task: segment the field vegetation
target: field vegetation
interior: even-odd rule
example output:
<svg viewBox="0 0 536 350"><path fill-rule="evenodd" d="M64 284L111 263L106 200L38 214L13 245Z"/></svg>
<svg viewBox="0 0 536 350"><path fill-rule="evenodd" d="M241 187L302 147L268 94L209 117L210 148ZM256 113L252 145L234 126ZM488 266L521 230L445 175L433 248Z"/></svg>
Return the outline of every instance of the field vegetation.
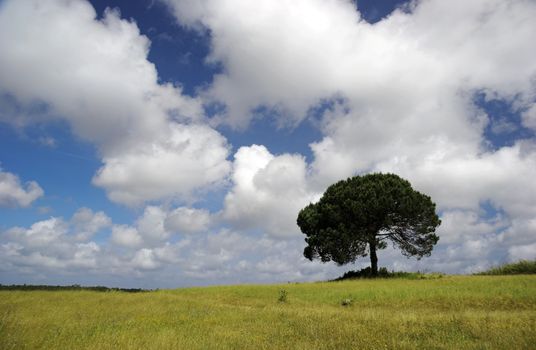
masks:
<svg viewBox="0 0 536 350"><path fill-rule="evenodd" d="M521 260L521 261L494 267L488 270L476 274L479 275L506 275L527 274L536 274L536 260L531 261L527 260Z"/></svg>
<svg viewBox="0 0 536 350"><path fill-rule="evenodd" d="M439 278L390 278L349 280L334 282L271 285L248 285L165 290L137 293L114 291L103 292L86 290L26 291L0 290L0 349L392 349L534 349L536 342L536 275L515 275L510 276L443 276Z"/></svg>

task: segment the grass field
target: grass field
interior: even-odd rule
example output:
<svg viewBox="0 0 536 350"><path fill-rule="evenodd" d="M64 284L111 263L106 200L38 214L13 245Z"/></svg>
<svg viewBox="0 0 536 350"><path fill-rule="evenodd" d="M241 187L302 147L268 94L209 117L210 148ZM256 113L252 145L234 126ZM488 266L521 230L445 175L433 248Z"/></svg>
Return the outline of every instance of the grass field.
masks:
<svg viewBox="0 0 536 350"><path fill-rule="evenodd" d="M446 276L434 279L387 279L258 286L239 286L196 288L139 293L76 291L0 291L0 349L309 349L536 349L536 275L512 276ZM285 298L280 292L286 290L286 302L277 301ZM345 298L348 306L340 305Z"/></svg>

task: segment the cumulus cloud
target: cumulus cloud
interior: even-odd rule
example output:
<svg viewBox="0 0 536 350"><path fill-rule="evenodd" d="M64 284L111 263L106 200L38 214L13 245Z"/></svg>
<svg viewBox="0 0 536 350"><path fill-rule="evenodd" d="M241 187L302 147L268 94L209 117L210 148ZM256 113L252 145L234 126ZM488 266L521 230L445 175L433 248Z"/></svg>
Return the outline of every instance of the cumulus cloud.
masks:
<svg viewBox="0 0 536 350"><path fill-rule="evenodd" d="M238 117L247 124L249 118L259 117L250 111L264 105L272 108L302 111L298 113L283 113L284 118L306 118L307 110L326 100L335 97L335 106L325 114L322 128L324 139L311 145L316 159L313 166L318 174L320 187L356 172L368 171L384 161L431 160L439 164L451 158L458 160L469 155L478 164L479 155L486 151L482 146L484 128L488 122L488 116L474 104L474 93L481 92L490 100L498 98L516 102L514 108L530 105L535 94L536 65L531 59L536 49L530 38L535 28L530 18L536 10L534 3L523 1L474 1L469 5L462 1L446 5L440 1L415 2L409 11L397 10L387 18L373 25L361 20L351 1L262 1L253 5L238 0L193 2L186 0L168 0L181 23L202 25L211 30L213 47L210 58L224 63L225 71L206 93L228 105L230 124ZM225 95L219 94L222 79L226 81ZM454 18L457 24L454 29L447 18ZM250 96L251 91L263 97Z"/></svg>
<svg viewBox="0 0 536 350"><path fill-rule="evenodd" d="M534 185L536 150L534 138L520 139L505 147L491 147L484 130L492 121L478 99L486 103L499 100L509 104L513 114L519 114L524 127L533 129L536 69L534 40L536 4L530 1L439 1L416 1L372 25L362 20L352 1L259 1L254 4L238 0L216 1L165 0L173 9L179 23L210 32L212 48L209 60L220 62L224 68L205 92L206 101L218 101L226 106L225 123L243 128L254 118L259 118L258 108L266 108L279 114L280 124L294 125L320 109L322 139L310 145L314 158L311 164L295 165L308 174L287 187L291 192L296 185L310 195L322 191L330 184L347 176L374 171L395 172L409 179L417 189L431 195L443 213L446 225L442 232L446 236L436 255L450 263L435 261L433 266L451 271L478 269L495 260L504 259L509 246L516 246L516 235L529 247L534 243L535 231L528 222L536 215L536 189ZM274 156L253 147L237 151L233 173L234 186L226 197L224 215L229 221L248 227L257 225L272 233L287 231L274 227L281 223L288 229L299 208L271 198L278 190L264 184L264 180L278 183L280 177L263 170ZM502 218L490 219L479 209L485 201L503 212ZM457 253L472 250L478 253L470 260ZM471 239L462 243L459 237L470 233ZM239 161L248 155L247 167ZM279 213L279 204L289 211ZM460 224L459 233L451 226ZM260 212L270 219L262 221ZM306 198L294 193L293 198ZM518 227L526 227L526 234Z"/></svg>
<svg viewBox="0 0 536 350"><path fill-rule="evenodd" d="M24 243L29 246L37 246L35 247L47 246L54 242L67 233L67 224L61 219L52 217L52 218L34 223L27 229L19 227L15 227L7 231L7 234L15 240Z"/></svg>
<svg viewBox="0 0 536 350"><path fill-rule="evenodd" d="M471 154L420 160L407 158L403 161L390 160L377 165L377 169L385 171L394 171L410 179L422 190L430 194L437 201L441 208L450 208L454 207L470 209L477 209L480 202L489 200L509 214L518 217L532 217L536 212L536 185L529 179L536 175L536 153L532 144L526 144L519 142L511 147L504 147L495 152L476 155Z"/></svg>
<svg viewBox="0 0 536 350"><path fill-rule="evenodd" d="M214 77L214 81L206 94L207 98L225 102L227 109L227 121L234 126L245 127L252 117L250 112L259 106L265 106L294 119L281 121L286 124L301 120L305 112L320 99L337 92L339 79L348 74L337 60L350 52L349 44L355 42L354 28L360 17L350 1L301 0L297 1L262 1L250 2L237 0L213 1L168 0L181 24L207 27L212 34L212 50L208 60L224 63L225 72Z"/></svg>
<svg viewBox="0 0 536 350"><path fill-rule="evenodd" d="M486 219L482 218L480 213L472 211L456 210L444 212L441 216L442 223L438 230L438 234L440 237L441 245L459 243L479 238L483 235L490 234L494 234L504 229L510 225L509 220L502 215Z"/></svg>
<svg viewBox="0 0 536 350"><path fill-rule="evenodd" d="M111 200L130 205L170 196L188 196L197 188L212 184L225 176L229 166L226 161L227 149L225 139L217 132L207 127L192 125L204 122L204 113L199 100L182 94L182 87L169 84L159 84L155 66L147 60L150 42L139 30L135 22L121 19L119 11L107 9L100 20L91 5L83 0L58 0L43 2L37 0L3 1L0 11L0 44L3 48L0 53L0 120L19 126L60 118L67 121L76 135L95 144L104 164L95 177L94 183L106 189Z"/></svg>
<svg viewBox="0 0 536 350"><path fill-rule="evenodd" d="M111 237L111 241L116 244L127 247L133 248L141 246L143 242L141 237L138 232L136 228L125 225L114 225L112 229Z"/></svg>
<svg viewBox="0 0 536 350"><path fill-rule="evenodd" d="M170 210L159 206L147 206L144 210L143 214L135 221L134 225L114 225L112 229L111 239L114 244L130 248L151 247L157 247L171 240L173 236L186 234L199 233L208 233L211 225L212 215L206 210L197 209L186 207L181 207Z"/></svg>
<svg viewBox="0 0 536 350"><path fill-rule="evenodd" d="M192 197L193 191L207 188L221 184L230 170L230 164L226 161L228 150L226 139L216 131L206 126L171 124L168 132L163 134L156 140L150 143L139 143L130 150L115 156L104 157L104 164L93 179L93 183L108 190L108 195L111 200L129 205L138 205L148 200L182 198Z"/></svg>
<svg viewBox="0 0 536 350"><path fill-rule="evenodd" d="M513 261L517 261L520 259L528 260L532 260L536 259L536 243L532 243L534 244L519 246L514 246L509 249L510 260Z"/></svg>
<svg viewBox="0 0 536 350"><path fill-rule="evenodd" d="M163 213L161 208L149 207L137 220L138 226L112 225L109 242L79 241L74 217L67 221L60 218L52 218L34 223L28 227L13 227L0 235L0 269L6 278L14 274L16 282L22 275L26 282L35 282L42 278L52 279L66 276L68 283L87 283L88 279L100 284L140 286L138 278L151 282L146 286L153 288L157 286L174 287L185 283L196 284L282 281L299 281L324 279L341 273L342 269L332 265L323 265L319 263L309 263L300 255L304 244L300 239L280 240L264 235L253 236L226 229L219 229L194 235L183 236L179 239L167 238L146 246L142 226Z"/></svg>
<svg viewBox="0 0 536 350"><path fill-rule="evenodd" d="M72 217L71 221L77 233L77 239L83 241L88 239L96 233L102 229L107 227L111 225L111 218L102 211L94 212L88 208L84 207L77 210Z"/></svg>
<svg viewBox="0 0 536 350"><path fill-rule="evenodd" d="M370 112L382 113L386 108L377 109L380 102L403 118L408 118L407 109L432 108L444 94L459 89L486 89L489 93L511 98L520 93L524 102L533 97L531 77L534 73L536 65L531 59L535 49L530 39L534 24L530 19L535 9L534 3L527 1L474 1L469 4L459 1L447 5L440 1L414 1L409 11L397 10L387 18L373 25L362 20L352 1L342 0L257 1L253 4L239 0L215 1L167 0L181 24L207 27L212 36L212 50L209 59L223 63L225 71L216 77L207 94L211 97L226 103L229 109L229 122L233 124L247 123L253 116L250 111L262 105L288 112L284 117L303 119L307 110L322 98L329 98L338 93L351 97L353 103Z"/></svg>
<svg viewBox="0 0 536 350"><path fill-rule="evenodd" d="M157 241L157 242L165 240L169 238L170 234L165 228L164 225L165 219L166 221L167 214L162 208L154 206L150 206L145 208L143 215L137 220L137 226L138 230L143 238L147 241L152 242Z"/></svg>
<svg viewBox="0 0 536 350"><path fill-rule="evenodd" d="M20 227L14 227L6 231L7 236L17 241L29 246L46 247L56 244L62 245L64 243L68 243L68 241L77 242L81 241L85 242L92 238L93 235L111 225L111 219L102 211L95 212L89 208L83 207L75 212L69 221L59 217L51 217L48 219L36 222L28 228Z"/></svg>
<svg viewBox="0 0 536 350"><path fill-rule="evenodd" d="M341 267L335 265L308 261L301 255L305 244L301 237L291 236L284 240L267 234L254 234L219 228L193 235L159 236L166 218L164 214L176 214L176 210L167 211L155 206L147 208L136 221L136 226L112 225L109 240L100 242L88 240L79 242L76 228L80 215L90 210L82 208L68 221L58 218L52 218L34 223L28 227L14 227L0 235L0 270L7 274L23 274L28 282L43 276L51 277L66 274L70 283L91 279L100 283L140 286L141 280L146 281L148 287L173 287L183 284L198 284L327 280L340 275L349 268L361 268L369 264L367 259L359 260L356 265ZM506 259L531 258L534 252L529 233L524 238L511 228L522 231L530 227L518 223L510 226L507 219L501 212L484 220L478 213L469 213L460 210L442 214L445 225L441 227L441 240L432 257L420 261L400 259L400 252L390 248L379 252L381 266L386 266L391 269L455 272L475 272ZM84 271L83 278L72 280L73 273ZM192 210L180 209L179 213L196 213ZM156 230L149 232L145 231L154 224ZM153 235L148 242L148 235Z"/></svg>
<svg viewBox="0 0 536 350"><path fill-rule="evenodd" d="M175 209L168 214L165 221L165 228L171 231L188 234L193 233L207 232L212 224L213 219L209 211L204 209L198 209L185 207L181 207Z"/></svg>
<svg viewBox="0 0 536 350"><path fill-rule="evenodd" d="M148 238L152 238L158 229L147 232L148 226L161 214L158 208L149 206L139 220L136 228L126 225L113 225L109 217L101 211L95 212L88 208L79 208L69 220L58 217L54 217L34 223L28 227L13 227L0 234L0 249L2 253L0 260L3 266L2 270L34 276L38 276L44 274L53 276L80 271L97 274L109 278L117 274L132 273L154 269L160 265L155 249L142 247ZM96 233L111 228L108 241L93 241L91 236ZM164 245L160 239L157 246ZM115 248L120 245L120 249Z"/></svg>
<svg viewBox="0 0 536 350"><path fill-rule="evenodd" d="M233 187L226 196L222 215L223 219L240 229L259 229L273 236L284 237L295 236L299 231L296 222L297 214L302 207L318 198L319 194L315 193L308 188L307 167L304 157L299 155L284 154L276 156L272 154L264 146L255 145L248 147L242 147L235 153L232 177Z"/></svg>
<svg viewBox="0 0 536 350"><path fill-rule="evenodd" d="M5 231L0 268L41 274L45 268L70 269L88 265L107 276L143 276L159 281L159 285L181 280L207 283L325 279L341 273L341 268L307 261L302 256L304 242L294 222L299 210L320 195L328 185L347 176L375 171L395 172L410 180L418 190L431 195L441 211L440 241L431 257L420 261L402 259L399 252L391 248L380 252L380 264L396 269L473 272L503 261L534 257L536 202L536 144L534 138L519 139L503 147L491 147L484 131L489 127L498 132L505 129L492 121L476 97L487 103L498 99L511 106L525 128L534 129L534 105L536 94L535 2L526 0L416 1L373 25L363 21L352 0L262 0L254 2L235 0L164 0L173 8L179 23L210 32L211 52L207 60L221 64L222 71L202 93L203 103L221 103L225 108L220 120L239 129L267 110L278 116L279 124L293 126L307 118L318 117L322 138L311 144L313 160L309 163L299 154L273 154L262 144L239 148L232 164L227 160L229 147L221 134L206 125L201 100L184 96L179 86L159 84L155 67L146 59L150 44L133 22L122 20L117 12L109 11L98 21L92 8L85 1L5 1L0 11L0 72L0 118L19 126L60 117L69 122L75 134L95 144L104 162L92 181L106 190L112 201L134 206L153 201L132 225L114 225L96 213L81 212L68 222L56 218ZM220 185L229 173L232 181L220 214L186 207L167 209L176 199L187 199L206 188ZM100 243L88 241L96 227L110 230L109 242Z"/></svg>
<svg viewBox="0 0 536 350"><path fill-rule="evenodd" d="M17 175L9 172L4 172L0 167L0 207L28 207L37 199L44 195L43 189L34 181L29 181L23 185Z"/></svg>
<svg viewBox="0 0 536 350"><path fill-rule="evenodd" d="M155 259L155 254L153 250L144 248L136 252L132 260L133 267L140 268L146 270L151 270L157 268L159 264Z"/></svg>
<svg viewBox="0 0 536 350"><path fill-rule="evenodd" d="M79 238L75 228L77 220L66 221L61 218L52 217L48 219L36 222L29 227L14 227L6 231L0 238L6 242L0 245L3 255L2 262L8 270L12 269L21 272L40 274L45 271L56 271L56 269L77 268L92 268L98 265L98 256L102 249L96 242L78 242Z"/></svg>

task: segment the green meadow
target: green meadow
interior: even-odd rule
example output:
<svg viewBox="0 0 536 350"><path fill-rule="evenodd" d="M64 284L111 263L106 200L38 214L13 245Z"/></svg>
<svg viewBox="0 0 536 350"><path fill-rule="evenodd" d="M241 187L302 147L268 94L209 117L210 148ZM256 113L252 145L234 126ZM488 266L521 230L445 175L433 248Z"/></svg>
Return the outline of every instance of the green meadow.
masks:
<svg viewBox="0 0 536 350"><path fill-rule="evenodd" d="M426 279L404 279L400 278L272 285L249 285L179 289L137 293L82 291L0 291L0 349L393 349L536 349L536 275L515 275L510 276L437 276Z"/></svg>

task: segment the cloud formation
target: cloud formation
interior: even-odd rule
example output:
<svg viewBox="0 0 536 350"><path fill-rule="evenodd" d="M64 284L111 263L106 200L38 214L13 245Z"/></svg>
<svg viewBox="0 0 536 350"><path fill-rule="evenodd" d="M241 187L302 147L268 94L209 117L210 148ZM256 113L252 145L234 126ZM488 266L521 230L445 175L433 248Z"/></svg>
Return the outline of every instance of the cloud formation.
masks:
<svg viewBox="0 0 536 350"><path fill-rule="evenodd" d="M211 51L206 61L220 64L222 69L196 98L184 95L180 86L159 83L157 69L146 59L151 45L133 21L123 20L118 12L109 10L99 20L90 4L81 0L5 1L0 7L0 119L18 127L58 119L67 121L76 135L95 144L102 163L92 182L105 190L112 201L145 209L131 224L116 224L104 213L82 208L68 221L58 217L6 230L1 237L0 269L34 276L83 271L114 281L126 275L163 285L179 280L195 283L225 283L324 279L341 273L338 267L305 261L301 254L304 244L295 222L299 209L320 196L328 185L348 176L376 171L395 172L432 197L441 212L440 241L431 257L420 261L405 260L392 248L380 252L380 263L394 269L474 272L500 262L536 258L536 137L536 45L533 39L536 28L536 2L527 0L415 1L373 25L365 22L351 0L260 0L255 2L235 0L165 0L181 24L209 33ZM295 126L307 119L315 119L323 136L311 144L312 161L299 154L275 154L262 144L240 147L229 161L231 147L222 132L211 126L220 122L236 128L247 128L253 119L275 114L280 126ZM0 173L0 205L26 206L43 194L38 184L21 185L16 174ZM220 211L182 206L214 188L226 190ZM503 116L494 119L486 105L496 100L506 104L517 121ZM497 134L512 134L513 142L497 146L487 133L488 129ZM208 120L203 107L215 103L224 107L223 114ZM93 238L98 231L108 233L102 241ZM518 129L526 131L523 137L516 135Z"/></svg>
<svg viewBox="0 0 536 350"><path fill-rule="evenodd" d="M103 160L104 164L98 171L93 180L94 184L107 190L109 198L113 201L130 205L138 205L151 200L180 198L185 199L193 196L193 191L201 189L205 190L222 184L230 170L230 163L226 160L229 151L226 139L216 131L208 126L198 125L184 125L173 123L158 138L149 143L141 142L116 156L105 156Z"/></svg>
<svg viewBox="0 0 536 350"><path fill-rule="evenodd" d="M223 219L238 229L260 230L278 238L297 236L299 230L296 224L297 212L307 204L318 199L320 194L311 191L308 187L307 165L303 156L295 154L272 155L263 145L253 145L249 147L241 147L234 156L234 163L232 176L233 186L226 196L222 215Z"/></svg>
<svg viewBox="0 0 536 350"><path fill-rule="evenodd" d="M179 207L168 213L163 224L167 230L178 233L189 234L208 232L214 220L210 212L205 209L199 209L184 207Z"/></svg>
<svg viewBox="0 0 536 350"><path fill-rule="evenodd" d="M534 128L533 118L536 98L536 46L534 42L536 3L529 1L453 1L415 1L373 25L363 20L352 1L259 1L252 4L238 0L214 1L166 0L176 15L178 22L210 33L212 47L209 60L221 63L225 69L203 93L207 103L218 101L227 107L224 122L239 128L247 127L252 119L262 117L257 111L260 106L276 113L282 125L293 125L320 112L323 139L311 144L314 160L300 166L308 176L295 176L290 190L303 188L312 197L334 182L355 174L377 171L395 172L409 179L417 189L429 194L437 203L447 222L457 215L479 218L463 221L468 240L477 250L475 261L461 263L455 268L468 269L498 259L506 259L505 252L516 243L508 237L518 236L531 248L536 236L536 230L521 231L515 227L530 227L529 222L536 214L536 188L532 180L536 175L536 145L534 135L516 139L509 145L496 147L486 135L486 127L498 129L484 104L499 100L509 106L512 115L518 115L523 123L516 128ZM285 222L291 227L290 214L271 215L283 207L296 214L298 208L288 208L285 200L269 200L262 188L262 175L254 175L272 159L267 151L247 161L250 167L248 175L240 178L241 158L246 156L246 149L240 149L235 156L234 186L227 196L224 214L228 220L249 227L262 227L269 232L279 232L274 223ZM503 212L506 222L499 226L481 210L484 202ZM451 253L459 248L446 233ZM524 256L536 256L536 251L529 249L521 250ZM272 174L271 181L278 182L280 178ZM261 213L273 220L265 220Z"/></svg>
<svg viewBox="0 0 536 350"><path fill-rule="evenodd" d="M282 241L263 235L254 236L225 229L216 229L194 234L178 235L162 229L166 216L186 215L191 217L204 214L190 208L166 211L155 206L147 207L134 226L111 224L107 219L106 226L98 231L110 230L109 239L100 242L89 237L80 242L80 218L85 223L102 221L102 212L95 213L87 208L80 209L68 220L56 217L36 222L28 227L13 227L0 235L0 269L5 279L19 280L22 276L29 283L37 283L41 280L83 284L89 281L115 286L176 287L185 283L200 284L319 280L342 271L333 265L320 268L320 263L310 263L301 256L303 241L294 239Z"/></svg>
<svg viewBox="0 0 536 350"><path fill-rule="evenodd" d="M104 164L94 178L94 183L106 189L112 201L129 205L139 205L145 201L170 197L188 197L197 189L217 182L226 176L230 166L227 161L228 150L225 139L216 131L203 125L204 113L199 100L182 94L181 86L159 83L156 67L146 59L151 45L149 39L141 34L135 22L121 19L119 11L107 9L101 19L97 19L95 11L88 2L80 0L58 0L43 2L37 0L5 1L0 9L0 44L3 48L0 53L0 119L18 126L60 119L67 121L76 135L91 142L96 146Z"/></svg>
<svg viewBox="0 0 536 350"><path fill-rule="evenodd" d="M17 175L9 172L4 172L0 167L0 207L28 207L36 200L44 195L44 191L36 181L30 181L23 185Z"/></svg>

